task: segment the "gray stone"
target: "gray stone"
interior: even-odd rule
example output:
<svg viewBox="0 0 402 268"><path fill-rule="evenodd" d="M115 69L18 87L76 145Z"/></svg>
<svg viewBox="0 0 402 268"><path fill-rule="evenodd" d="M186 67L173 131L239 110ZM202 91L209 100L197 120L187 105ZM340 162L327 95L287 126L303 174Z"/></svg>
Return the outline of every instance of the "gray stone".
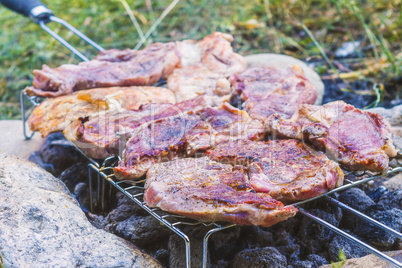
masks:
<svg viewBox="0 0 402 268"><path fill-rule="evenodd" d="M2 154L0 160L0 244L5 266L20 267L160 267L160 264L147 254L143 253L128 242L112 234L106 232L91 225L75 199L70 195L66 186L59 180L32 163L20 159L16 157Z"/></svg>
<svg viewBox="0 0 402 268"><path fill-rule="evenodd" d="M391 191L396 190L401 190L402 188L402 173L398 173L398 174L391 178L389 178L386 180L384 180L382 184Z"/></svg>
<svg viewBox="0 0 402 268"><path fill-rule="evenodd" d="M274 268L278 267L279 268L286 267L287 263L286 257L279 252L276 248L272 247L264 247L266 248L246 249L238 253L235 257L233 261L233 267L238 268L249 267Z"/></svg>
<svg viewBox="0 0 402 268"><path fill-rule="evenodd" d="M381 268L387 268L396 267L394 266L388 262L373 254L371 254L364 257L351 259L347 260L343 263L337 263L325 265L320 267L321 268L331 268L335 267L350 268L370 267ZM400 262L402 262L402 251L395 251L386 253L389 256Z"/></svg>
<svg viewBox="0 0 402 268"><path fill-rule="evenodd" d="M329 244L329 249L328 249L331 262L332 261L339 261L339 257L341 249L346 258L356 258L364 256L368 254L370 254L363 249L363 248L358 246L353 242L339 235L336 235Z"/></svg>
<svg viewBox="0 0 402 268"><path fill-rule="evenodd" d="M0 127L1 131L0 136L0 154L5 153L9 155L13 155L18 156L27 160L32 152L38 150L43 142L43 139L37 132L30 140L26 140L23 134L23 126L21 120L0 120Z"/></svg>
<svg viewBox="0 0 402 268"><path fill-rule="evenodd" d="M304 72L307 79L316 87L318 94L317 100L316 100L315 104L321 104L324 93L325 88L323 83L319 75L305 63L302 61L293 57L281 54L265 53L257 54L245 56L247 64L247 68L257 67L264 66L269 66L281 68L286 68L295 65L297 65L302 68Z"/></svg>

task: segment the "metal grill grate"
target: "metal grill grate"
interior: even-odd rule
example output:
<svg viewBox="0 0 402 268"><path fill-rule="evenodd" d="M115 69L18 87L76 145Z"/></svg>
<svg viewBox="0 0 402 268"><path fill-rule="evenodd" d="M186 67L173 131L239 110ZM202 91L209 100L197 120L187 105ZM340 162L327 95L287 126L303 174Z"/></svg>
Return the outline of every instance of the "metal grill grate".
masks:
<svg viewBox="0 0 402 268"><path fill-rule="evenodd" d="M205 235L203 241L203 267L207 267L208 247L208 240L211 234L235 226L236 224L204 223L181 216L168 213L156 208L149 208L144 201L143 203L144 185L145 180L137 181L116 181L113 172L113 167L120 160L116 157L108 157L100 167L93 164L89 164L89 179L90 193L93 189L93 173L96 173L97 182L96 195L95 199L90 199L96 203L91 205L91 210L96 205L103 209L105 208L105 201L106 183L108 183L129 198L159 221L162 224L173 231L183 239L185 243L186 255L186 267L190 267L191 263L190 238L178 227L185 225L202 225L212 227ZM306 203L317 199L322 198L355 215L399 238L402 239L402 234L396 230L392 229L360 212L346 205L331 197L331 194L357 186L379 178L393 174L402 171L402 167L398 167L388 171L385 175L373 175L365 172L361 173L355 173L353 174L361 179L354 181L346 180L347 184L333 190L323 195L292 204L298 207L300 213L323 226L348 239L370 252L399 267L402 267L402 263L399 262L364 242L354 237L337 227L312 214L300 206ZM133 189L138 189L139 191L133 194L129 192ZM111 188L109 188L109 199L111 196Z"/></svg>

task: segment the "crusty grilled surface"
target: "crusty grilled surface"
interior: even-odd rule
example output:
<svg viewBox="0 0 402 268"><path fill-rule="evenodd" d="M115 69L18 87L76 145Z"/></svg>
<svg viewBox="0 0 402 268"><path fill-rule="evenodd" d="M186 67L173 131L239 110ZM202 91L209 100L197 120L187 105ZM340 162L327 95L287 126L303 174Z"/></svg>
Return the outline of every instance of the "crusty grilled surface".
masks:
<svg viewBox="0 0 402 268"><path fill-rule="evenodd" d="M174 95L168 89L157 87L113 87L111 88L101 88L84 91L80 91L72 94L55 98L45 100L39 106L35 108L28 120L28 124L32 131L39 131L44 138L51 133L63 131L70 123L80 118L91 117L100 113L104 113L106 110L121 111L125 109L132 110L138 109L141 105L149 103L163 103L161 102L175 103Z"/></svg>
<svg viewBox="0 0 402 268"><path fill-rule="evenodd" d="M104 113L100 113L87 120L77 119L65 129L64 134L67 139L71 141L86 154L90 157L98 159L105 158L112 155L121 155L126 146L127 140L138 131L137 128L146 123L156 120L179 114L188 111L196 110L200 109L209 102L203 97L193 99L175 104L162 103L158 104L155 103L142 105L139 110L127 110L122 112L108 111Z"/></svg>
<svg viewBox="0 0 402 268"><path fill-rule="evenodd" d="M208 150L206 155L213 160L234 165L245 165L249 167L249 174L251 185L256 192L262 192L267 193L277 200L286 201L292 201L308 199L317 196L335 188L343 184L343 173L338 164L326 157L324 153L320 152L315 152L300 141L292 139L290 140L272 140L265 142L248 141L242 140L220 144L213 149Z"/></svg>
<svg viewBox="0 0 402 268"><path fill-rule="evenodd" d="M201 117L201 119L207 122L215 130L215 134L211 143L212 146L231 140L236 140L240 139L249 140L262 140L264 137L265 131L263 126L260 121L251 119L247 112L238 109L232 106L228 103L224 103L219 107L207 107L196 112L197 115Z"/></svg>
<svg viewBox="0 0 402 268"><path fill-rule="evenodd" d="M267 194L254 192L248 180L245 168L240 166L235 167L215 162L205 157L197 158L178 159L167 163L155 164L148 173L145 186L144 201L151 207L158 207L163 210L202 221L227 221L239 224L269 226L294 216L298 210L292 206L285 206L280 202L274 199Z"/></svg>
<svg viewBox="0 0 402 268"><path fill-rule="evenodd" d="M315 147L321 150L325 150L328 155L336 159L344 166L351 170L367 170L384 173L388 169L389 157L396 156L396 150L392 142L392 132L389 124L381 115L361 110L356 108L341 101L335 101L322 106L308 105L303 105L291 119L285 120L280 119L272 121L267 124L267 128L274 136L290 138L304 139L313 143Z"/></svg>
<svg viewBox="0 0 402 268"><path fill-rule="evenodd" d="M178 115L153 121L147 124L142 125L138 131L131 138L126 144L126 148L123 154L123 159L119 162L119 166L114 169L114 173L118 179L137 179L146 173L152 164L169 161L178 156L191 156L200 151L204 151L210 147L212 128L197 116L184 113Z"/></svg>
<svg viewBox="0 0 402 268"><path fill-rule="evenodd" d="M230 80L234 91L233 95L240 95L240 98L245 101L243 105L245 109L252 118L264 121L269 120L272 115L277 116L281 116L281 118L290 118L297 110L301 104L313 104L317 97L317 92L313 85L305 77L301 67L294 66L287 69L283 69L272 67L257 67L248 69L241 73L233 75Z"/></svg>
<svg viewBox="0 0 402 268"><path fill-rule="evenodd" d="M165 79L172 73L174 68L180 64L180 60L174 43L154 43L144 49L139 51L133 50L123 50L125 51L110 50L102 51L94 60L87 62L82 62L77 65L69 64L62 65L56 68L51 68L45 65L40 70L33 70L34 77L33 86L26 89L27 94L45 97L55 97L71 93L75 91L86 89L102 87L123 86L133 86L152 85L162 78Z"/></svg>
<svg viewBox="0 0 402 268"><path fill-rule="evenodd" d="M230 43L234 39L231 35L216 32L211 35L208 35L198 42L191 40L187 40L180 42L176 42L177 48L180 54L181 60L181 68L176 68L169 77L168 82L168 88L175 93L177 101L186 100L204 94L215 96L224 96L231 93L231 87L228 79L230 75L243 71L246 66L246 61L241 55L234 53Z"/></svg>

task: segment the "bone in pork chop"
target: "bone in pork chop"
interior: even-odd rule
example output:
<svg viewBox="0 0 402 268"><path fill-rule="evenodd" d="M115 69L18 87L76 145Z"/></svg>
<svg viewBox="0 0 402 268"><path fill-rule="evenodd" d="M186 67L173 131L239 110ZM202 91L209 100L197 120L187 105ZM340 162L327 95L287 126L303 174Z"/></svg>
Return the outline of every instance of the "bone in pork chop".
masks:
<svg viewBox="0 0 402 268"><path fill-rule="evenodd" d="M82 62L77 65L69 64L62 65L56 68L51 68L45 65L39 70L33 70L34 78L33 87L29 87L25 90L28 94L46 97L54 97L71 93L80 90L100 87L125 86L151 85L157 82L161 78L165 79L172 73L174 68L180 64L180 59L177 53L175 43L154 43L140 51L134 50L126 50L122 51L114 50L110 50L102 51L94 60L87 62Z"/></svg>
<svg viewBox="0 0 402 268"><path fill-rule="evenodd" d="M230 94L231 90L230 83L227 78L233 74L244 70L246 65L245 59L238 54L234 53L230 43L233 39L231 35L216 32L207 36L200 41L188 40L176 43L179 52L181 57L181 68L176 68L168 80L168 88L175 93L177 101L181 101L205 94L209 95L222 96Z"/></svg>
<svg viewBox="0 0 402 268"><path fill-rule="evenodd" d="M106 111L106 110L117 111L138 109L141 105L149 103L175 103L174 95L168 89L157 87L113 87L111 88L100 88L77 92L66 96L60 96L56 98L48 99L44 101L34 109L28 120L28 124L32 131L40 131L42 137L46 137L49 133L59 132L63 131L70 123L80 118L90 118Z"/></svg>
<svg viewBox="0 0 402 268"><path fill-rule="evenodd" d="M227 221L239 224L269 226L294 216L298 210L292 206L286 206L264 193L255 193L252 188L246 175L245 168L240 166L236 167L215 162L205 157L194 159L195 158L180 159L169 162L154 165L148 173L145 186L144 201L151 207L158 207L166 211L185 216L198 220L207 222L222 221Z"/></svg>
<svg viewBox="0 0 402 268"><path fill-rule="evenodd" d="M248 69L241 73L233 75L230 80L234 91L231 99L240 99L246 102L242 105L252 118L264 121L269 120L273 114L282 118L290 118L297 110L300 105L305 103L309 104L313 104L317 97L317 92L313 85L306 78L301 68L296 65L287 69L283 69L272 67L257 67Z"/></svg>
<svg viewBox="0 0 402 268"><path fill-rule="evenodd" d="M199 109L208 104L208 101L202 97L175 104L149 104L141 106L140 110L117 112L109 112L101 113L88 120L79 119L69 125L64 132L65 137L71 141L89 157L98 159L107 157L111 155L121 155L126 146L127 140L137 132L137 128L146 123L171 116L188 111L193 111Z"/></svg>
<svg viewBox="0 0 402 268"><path fill-rule="evenodd" d="M310 105L302 105L298 111L291 119L285 120L279 119L271 121L266 125L267 129L275 136L308 140L320 149L324 151L331 157L336 159L344 166L351 170L368 170L383 173L387 171L389 161L389 157L396 156L396 150L392 141L392 132L389 123L379 114L363 111L341 101L335 101L322 106Z"/></svg>
<svg viewBox="0 0 402 268"><path fill-rule="evenodd" d="M142 125L139 129L130 139L126 144L126 148L123 154L123 158L119 163L118 167L114 168L114 173L117 179L137 179L144 175L153 164L160 162L166 162L178 156L191 156L198 152L207 150L210 146L211 134L212 130L210 126L199 118L198 116L187 113L177 115L161 119Z"/></svg>
<svg viewBox="0 0 402 268"><path fill-rule="evenodd" d="M267 142L243 141L237 141L220 144L213 149L208 150L206 154L213 160L234 165L245 165L249 167L249 175L251 185L256 192L263 192L270 195L277 200L286 201L305 200L322 194L343 184L343 173L339 166L333 161L328 159L323 152L315 152L297 140L292 139L290 140L271 140Z"/></svg>

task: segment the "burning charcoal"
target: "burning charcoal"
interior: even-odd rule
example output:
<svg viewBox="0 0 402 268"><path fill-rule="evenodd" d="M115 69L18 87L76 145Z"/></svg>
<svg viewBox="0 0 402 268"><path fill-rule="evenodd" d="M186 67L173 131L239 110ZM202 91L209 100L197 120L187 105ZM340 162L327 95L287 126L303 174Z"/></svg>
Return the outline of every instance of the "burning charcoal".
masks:
<svg viewBox="0 0 402 268"><path fill-rule="evenodd" d="M241 231L246 232L246 239L244 239L246 244L245 247L249 248L255 246L259 247L263 247L272 246L274 242L273 236L272 232L268 231L267 228L260 227L256 226L252 226L248 227L244 227Z"/></svg>
<svg viewBox="0 0 402 268"><path fill-rule="evenodd" d="M237 226L218 232L210 236L209 241L209 248L211 255L211 259L221 258L219 257L225 256L225 259L232 259L234 254L239 250L240 246L235 242L238 242L240 237L241 229L239 226Z"/></svg>
<svg viewBox="0 0 402 268"><path fill-rule="evenodd" d="M163 239L168 237L171 232L169 229L162 225L152 216L140 216L134 215L126 219L117 223L111 227L111 232L130 241L136 245L140 246L145 246L154 243L158 242Z"/></svg>
<svg viewBox="0 0 402 268"><path fill-rule="evenodd" d="M296 238L293 236L288 232L284 230L279 230L278 232L274 233L274 237L275 245L276 248L279 252L287 257L287 259L292 260L294 261L299 260L300 250L300 245L296 243Z"/></svg>
<svg viewBox="0 0 402 268"><path fill-rule="evenodd" d="M47 136L44 143L39 151L40 160L36 157L31 157L30 160L33 160L39 165L54 175L57 176L61 174L61 172L70 167L75 163L80 162L84 162L85 160L84 156L73 147L70 142L67 141L61 133L55 133Z"/></svg>
<svg viewBox="0 0 402 268"><path fill-rule="evenodd" d="M298 260L300 261L291 262L289 266L288 264L288 267L303 268L314 268L319 266L315 266L313 262L307 260L303 261L302 261Z"/></svg>
<svg viewBox="0 0 402 268"><path fill-rule="evenodd" d="M338 200L343 203L363 213L369 206L376 204L370 197L366 195L364 191L358 188L350 188L340 194ZM342 226L349 229L353 229L357 226L358 222L358 217L351 213L345 212L345 215L342 220Z"/></svg>
<svg viewBox="0 0 402 268"><path fill-rule="evenodd" d="M311 261L313 263L313 267L318 267L323 265L328 264L328 261L323 257L319 255L313 254L311 254L307 256L307 260Z"/></svg>
<svg viewBox="0 0 402 268"><path fill-rule="evenodd" d="M379 202L379 204L381 204L388 208L393 208L402 209L402 190L395 190L397 191L392 191L384 194L381 198Z"/></svg>
<svg viewBox="0 0 402 268"><path fill-rule="evenodd" d="M90 200L89 195L89 189L87 184L82 182L78 182L80 183L76 184L73 192L73 195L77 200L80 205L81 209L85 212L88 212L90 204L89 205Z"/></svg>
<svg viewBox="0 0 402 268"><path fill-rule="evenodd" d="M360 219L358 224L354 232L361 237L366 241L384 250L390 250L397 239L396 237L390 234L379 228L374 226L363 219ZM367 216L371 217L387 226L400 232L402 229L402 210L394 208L388 210L382 205L373 205L368 208L365 212Z"/></svg>
<svg viewBox="0 0 402 268"><path fill-rule="evenodd" d="M148 215L143 209L122 193L118 192L116 196L117 201L116 208L111 211L108 215L107 218L109 223L114 223L123 221L127 219L133 215ZM136 193L132 190L128 191L132 194Z"/></svg>
<svg viewBox="0 0 402 268"><path fill-rule="evenodd" d="M321 225L311 220L306 217L304 217L300 226L300 229L298 234L298 238L305 243L306 247L305 250L309 253L317 253L323 250L331 239L333 238L334 234L332 231L327 228L322 227ZM339 221L333 213L329 213L318 209L312 209L311 214L315 215L329 223L337 227L339 226Z"/></svg>
<svg viewBox="0 0 402 268"><path fill-rule="evenodd" d="M167 249L160 249L159 248L153 256L153 257L166 266L168 265L169 259L169 253Z"/></svg>
<svg viewBox="0 0 402 268"><path fill-rule="evenodd" d="M254 267L267 267L274 268L276 267L281 268L287 266L287 262L286 257L279 252L276 248L270 247L264 247L266 248L246 249L238 253L235 257L233 261L233 268Z"/></svg>
<svg viewBox="0 0 402 268"><path fill-rule="evenodd" d="M368 194L369 197L376 202L378 202L382 195L388 192L389 190L384 186L379 186L378 188Z"/></svg>
<svg viewBox="0 0 402 268"><path fill-rule="evenodd" d="M339 235L336 235L330 243L329 246L329 250L330 260L335 262L339 260L340 250L342 250L344 254L347 259L352 258L357 258L362 257L369 254L369 253L364 250L364 249L353 242Z"/></svg>
<svg viewBox="0 0 402 268"><path fill-rule="evenodd" d="M87 162L80 162L74 164L70 167L63 171L58 178L65 183L68 188L73 193L76 186L79 182L87 182L88 180L88 166Z"/></svg>

